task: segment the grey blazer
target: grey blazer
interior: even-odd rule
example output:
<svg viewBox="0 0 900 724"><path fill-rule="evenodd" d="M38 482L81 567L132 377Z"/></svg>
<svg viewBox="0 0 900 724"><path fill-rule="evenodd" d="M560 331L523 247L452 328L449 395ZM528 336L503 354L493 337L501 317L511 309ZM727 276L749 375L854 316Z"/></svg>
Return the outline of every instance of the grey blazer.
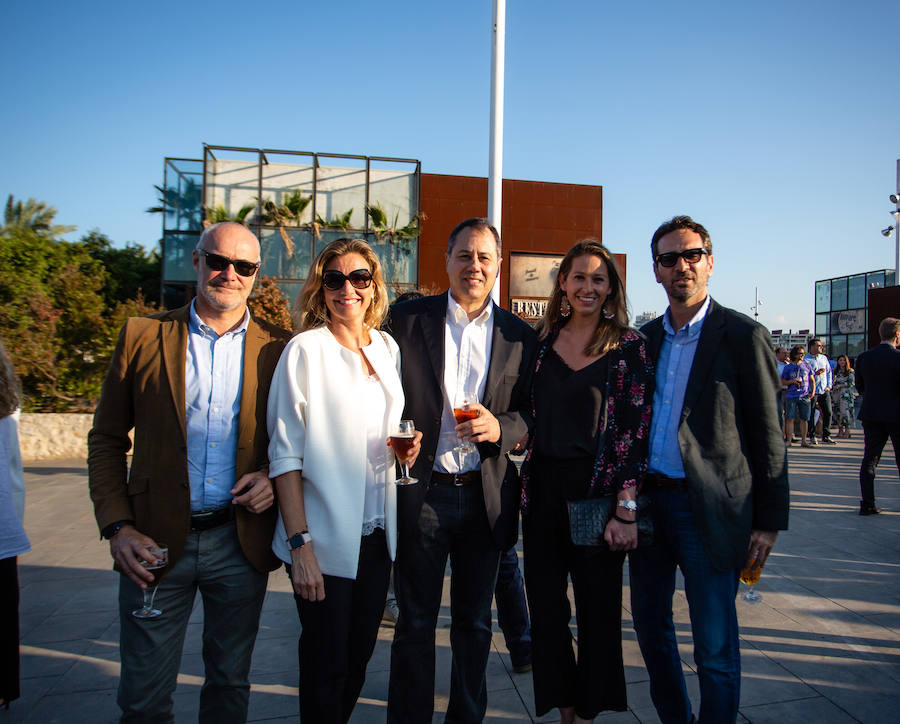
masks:
<svg viewBox="0 0 900 724"><path fill-rule="evenodd" d="M745 560L751 530L784 530L788 527L789 494L786 449L777 420L776 395L781 386L767 330L748 317L711 301L690 373L679 423L678 436L691 504L706 551L713 566L719 570L740 568ZM657 360L665 333L660 316L642 328L652 357Z"/></svg>
<svg viewBox="0 0 900 724"><path fill-rule="evenodd" d="M535 331L523 320L495 305L491 356L482 404L496 416L501 426L500 444L484 443L478 445L481 458L482 485L486 509L495 542L504 551L516 541L520 491L518 471L507 455L530 429L532 423L529 407L530 381L537 340ZM437 446L443 407L444 330L448 296L444 294L403 302L391 308L387 329L401 348L401 376L406 402L403 416L414 420L417 429L423 431L422 450L411 472L420 484L398 489L399 548L403 548L405 538L416 533L415 526L430 482Z"/></svg>

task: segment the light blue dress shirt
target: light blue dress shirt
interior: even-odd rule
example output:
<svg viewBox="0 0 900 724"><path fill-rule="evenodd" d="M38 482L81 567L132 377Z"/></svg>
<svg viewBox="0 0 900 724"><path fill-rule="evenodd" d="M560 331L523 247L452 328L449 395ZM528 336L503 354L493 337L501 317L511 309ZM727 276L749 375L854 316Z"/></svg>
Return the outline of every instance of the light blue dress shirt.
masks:
<svg viewBox="0 0 900 724"><path fill-rule="evenodd" d="M192 303L190 311L188 342L185 363L185 400L188 462L192 513L229 505L233 497L230 492L236 481L236 455L238 435L238 421L243 370L244 341L249 320L247 311L239 327L220 336L199 318Z"/></svg>
<svg viewBox="0 0 900 724"><path fill-rule="evenodd" d="M663 319L665 334L660 350L656 370L656 388L654 394L650 441L650 456L648 470L672 478L685 478L685 473L678 438L678 430L688 381L704 320L709 308L711 298L707 296L705 302L690 321L675 333L671 323L670 310L666 310Z"/></svg>

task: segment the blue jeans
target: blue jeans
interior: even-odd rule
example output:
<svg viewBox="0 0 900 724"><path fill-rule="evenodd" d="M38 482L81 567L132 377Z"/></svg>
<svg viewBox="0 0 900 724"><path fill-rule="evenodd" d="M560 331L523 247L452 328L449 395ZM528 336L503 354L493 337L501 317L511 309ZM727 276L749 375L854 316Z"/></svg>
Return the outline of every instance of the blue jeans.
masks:
<svg viewBox="0 0 900 724"><path fill-rule="evenodd" d="M650 491L655 529L655 546L630 553L630 570L632 613L639 644L650 678L651 697L663 724L685 724L691 720L691 705L686 689L676 639L672 608L676 568L680 568L684 577L694 645L694 657L698 672L701 700L699 721L704 724L736 722L740 697L740 652L735 598L739 581L738 570L719 571L711 566L698 530L687 493L665 490Z"/></svg>
<svg viewBox="0 0 900 724"><path fill-rule="evenodd" d="M491 606L500 554L492 538L480 485L455 486L434 484L427 492L415 533L400 538L395 569L395 592L400 612L392 647L387 719L392 724L431 724L433 717L435 665L435 631L440 611L444 575L449 555L452 570L450 587L451 613L450 641L452 654L450 694L446 722L476 723L483 720L487 708L486 671L492 636Z"/></svg>
<svg viewBox="0 0 900 724"><path fill-rule="evenodd" d="M142 603L141 589L124 575L120 576L119 599L121 675L117 700L123 712L122 722L174 722L172 698L180 665L185 634L198 588L203 600L202 654L205 668L205 680L200 693L199 722L211 724L246 722L250 691L249 672L268 575L254 569L242 552L234 522L205 531L188 533L183 554L163 576L155 596L154 605L164 613L158 618L139 620L130 615Z"/></svg>
<svg viewBox="0 0 900 724"><path fill-rule="evenodd" d="M523 579L519 566L518 554L514 546L501 555L494 595L496 600L498 623L503 633L513 668L531 664L532 656L531 634L529 616L526 602Z"/></svg>

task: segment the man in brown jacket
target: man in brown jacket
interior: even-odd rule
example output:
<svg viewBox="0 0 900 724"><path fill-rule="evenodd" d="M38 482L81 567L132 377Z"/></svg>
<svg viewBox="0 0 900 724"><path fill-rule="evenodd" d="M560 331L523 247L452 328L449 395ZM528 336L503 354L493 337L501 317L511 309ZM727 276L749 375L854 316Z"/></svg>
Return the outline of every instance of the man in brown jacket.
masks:
<svg viewBox="0 0 900 724"><path fill-rule="evenodd" d="M259 268L260 246L254 234L237 223L219 223L203 231L192 257L197 276L197 296L189 306L149 317L128 319L120 334L89 436L90 491L101 536L109 539L116 570L122 573L119 592L121 674L118 702L123 711L122 721L173 721L172 702L186 628L198 587L204 604L203 655L206 673L200 701L200 722L244 722L248 711L250 662L268 575L278 564L270 549L275 519L273 487L267 475L266 403L271 376L290 333L250 317L246 302ZM142 591L159 583L153 605L163 612L158 618L138 619L131 613L141 605ZM141 563L157 559L151 550L168 547L168 567L150 572ZM134 431L134 452L129 471L126 458Z"/></svg>

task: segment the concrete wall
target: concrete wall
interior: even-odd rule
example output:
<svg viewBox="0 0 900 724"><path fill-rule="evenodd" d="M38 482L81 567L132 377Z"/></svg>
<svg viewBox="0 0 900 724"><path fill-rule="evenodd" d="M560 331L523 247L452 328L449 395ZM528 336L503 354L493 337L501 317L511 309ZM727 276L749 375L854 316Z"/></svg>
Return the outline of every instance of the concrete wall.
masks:
<svg viewBox="0 0 900 724"><path fill-rule="evenodd" d="M19 421L19 439L23 462L65 459L76 459L87 460L87 436L92 424L93 414L36 413L21 413Z"/></svg>

